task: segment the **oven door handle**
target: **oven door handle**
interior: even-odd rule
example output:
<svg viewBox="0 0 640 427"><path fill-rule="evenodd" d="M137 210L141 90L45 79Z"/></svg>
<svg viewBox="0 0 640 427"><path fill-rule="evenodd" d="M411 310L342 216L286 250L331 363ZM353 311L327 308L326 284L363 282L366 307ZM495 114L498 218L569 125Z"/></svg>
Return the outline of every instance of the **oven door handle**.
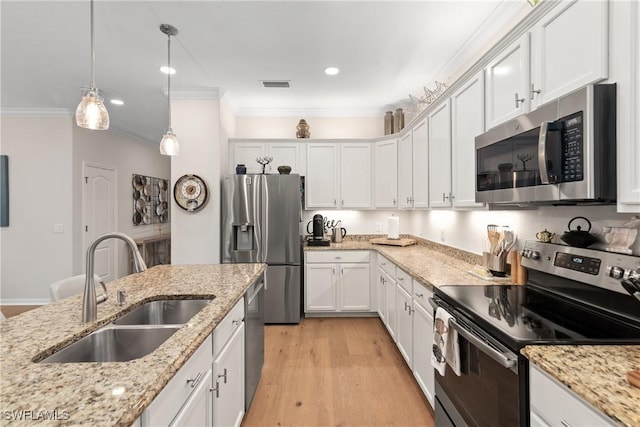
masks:
<svg viewBox="0 0 640 427"><path fill-rule="evenodd" d="M513 354L501 352L493 347L473 333L469 331L462 326L453 318L449 319L449 326L452 327L462 336L468 341L504 367L509 369L513 369L516 366L517 360Z"/></svg>

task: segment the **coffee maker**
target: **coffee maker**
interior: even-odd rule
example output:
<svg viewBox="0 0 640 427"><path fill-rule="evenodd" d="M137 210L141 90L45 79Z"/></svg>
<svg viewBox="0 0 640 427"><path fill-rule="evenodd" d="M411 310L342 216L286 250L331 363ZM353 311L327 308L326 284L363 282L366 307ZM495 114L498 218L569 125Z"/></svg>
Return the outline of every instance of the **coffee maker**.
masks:
<svg viewBox="0 0 640 427"><path fill-rule="evenodd" d="M307 232L311 234L308 238L308 246L330 246L330 240L325 238L325 233L324 220L323 215L317 214L313 216L313 219L307 225ZM312 226L312 230L308 230L310 226Z"/></svg>

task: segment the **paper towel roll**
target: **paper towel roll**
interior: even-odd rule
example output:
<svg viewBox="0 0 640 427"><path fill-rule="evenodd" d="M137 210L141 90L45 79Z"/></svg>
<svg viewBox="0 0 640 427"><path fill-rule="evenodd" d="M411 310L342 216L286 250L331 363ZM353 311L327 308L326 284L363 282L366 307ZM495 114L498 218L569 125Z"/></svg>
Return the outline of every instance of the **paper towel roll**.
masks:
<svg viewBox="0 0 640 427"><path fill-rule="evenodd" d="M399 239L399 217L398 217L393 216L388 218L388 239Z"/></svg>

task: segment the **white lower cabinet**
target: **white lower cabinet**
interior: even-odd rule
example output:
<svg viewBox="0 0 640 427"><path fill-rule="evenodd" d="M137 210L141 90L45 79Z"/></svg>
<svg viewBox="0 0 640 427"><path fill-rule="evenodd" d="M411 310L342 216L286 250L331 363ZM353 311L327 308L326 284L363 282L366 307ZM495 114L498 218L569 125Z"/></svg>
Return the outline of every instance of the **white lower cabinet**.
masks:
<svg viewBox="0 0 640 427"><path fill-rule="evenodd" d="M169 426L181 427L185 426L196 427L239 426L244 415L244 300L242 297L219 324L213 332L200 346L158 395L137 421L135 425L142 427Z"/></svg>
<svg viewBox="0 0 640 427"><path fill-rule="evenodd" d="M412 345L413 338L412 333L413 328L412 323L412 312L414 312L411 295L399 284L396 285L396 318L397 322L396 329L396 343L399 350L409 367L412 368L412 358L413 354Z"/></svg>
<svg viewBox="0 0 640 427"><path fill-rule="evenodd" d="M433 311L427 300L432 296L432 292L428 290L422 285L414 281L413 304L414 311L412 316L413 324L413 372L415 379L433 408L434 406L435 387L434 382L434 369L431 364L431 356L433 340Z"/></svg>
<svg viewBox="0 0 640 427"><path fill-rule="evenodd" d="M576 395L568 388L544 372L536 364L530 363L530 418L532 427L569 426L598 426L602 427L618 425Z"/></svg>
<svg viewBox="0 0 640 427"><path fill-rule="evenodd" d="M224 347L216 356L213 362L213 419L213 426L239 426L244 415L244 322L239 322L240 324Z"/></svg>
<svg viewBox="0 0 640 427"><path fill-rule="evenodd" d="M387 273L385 273L384 281L385 303L385 325L391 337L395 340L396 338L396 311L397 313L396 304L396 281Z"/></svg>
<svg viewBox="0 0 640 427"><path fill-rule="evenodd" d="M377 269L377 293L376 291L377 299L377 311L379 316L383 323L386 323L386 294L384 281L385 279L385 273L383 269L378 266Z"/></svg>
<svg viewBox="0 0 640 427"><path fill-rule="evenodd" d="M369 261L369 251L310 251L305 253L305 313L324 312L328 313L343 312L367 312L372 310L371 297L371 275Z"/></svg>

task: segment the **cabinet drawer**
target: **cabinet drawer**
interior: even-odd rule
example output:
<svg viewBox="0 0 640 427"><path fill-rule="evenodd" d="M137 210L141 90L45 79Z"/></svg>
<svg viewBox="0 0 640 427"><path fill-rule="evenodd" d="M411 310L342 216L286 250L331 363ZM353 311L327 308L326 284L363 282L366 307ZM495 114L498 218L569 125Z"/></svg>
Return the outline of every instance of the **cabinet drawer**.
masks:
<svg viewBox="0 0 640 427"><path fill-rule="evenodd" d="M427 312L432 313L433 309L429 303L429 298L433 297L433 292L426 287L422 284L414 280L413 281L413 297L414 301L424 308Z"/></svg>
<svg viewBox="0 0 640 427"><path fill-rule="evenodd" d="M306 254L306 259L307 263L369 263L369 251L308 251Z"/></svg>
<svg viewBox="0 0 640 427"><path fill-rule="evenodd" d="M219 324L218 324L213 333L213 356L217 355L219 351L223 348L236 329L241 325L244 318L244 296L236 304Z"/></svg>
<svg viewBox="0 0 640 427"><path fill-rule="evenodd" d="M614 426L613 422L586 402L574 394L565 386L539 369L535 364L530 364L530 383L531 411L544 425L555 426Z"/></svg>
<svg viewBox="0 0 640 427"><path fill-rule="evenodd" d="M209 336L154 400L144 413L149 415L144 425L152 426L163 425L169 425L191 394L204 379L211 368L212 358L212 337Z"/></svg>
<svg viewBox="0 0 640 427"><path fill-rule="evenodd" d="M397 283L411 296L413 293L413 285L411 276L400 268L397 268Z"/></svg>
<svg viewBox="0 0 640 427"><path fill-rule="evenodd" d="M397 268L395 264L383 256L379 255L378 256L378 264L392 279L396 280L397 278L397 274L396 272Z"/></svg>

